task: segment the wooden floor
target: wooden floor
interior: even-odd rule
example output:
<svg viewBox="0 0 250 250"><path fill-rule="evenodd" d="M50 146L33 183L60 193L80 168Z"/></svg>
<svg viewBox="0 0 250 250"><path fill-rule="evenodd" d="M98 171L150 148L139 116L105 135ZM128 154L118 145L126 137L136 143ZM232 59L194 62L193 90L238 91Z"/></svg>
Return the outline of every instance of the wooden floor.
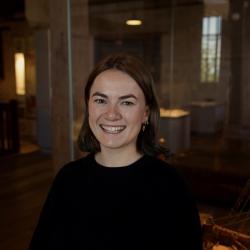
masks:
<svg viewBox="0 0 250 250"><path fill-rule="evenodd" d="M45 198L52 180L53 173L51 165L52 165L51 156L43 154L37 151L32 153L12 156L0 157L0 250L26 250L27 248L43 202Z"/></svg>
<svg viewBox="0 0 250 250"><path fill-rule="evenodd" d="M199 206L200 212L208 212L217 217L223 216L229 212L231 206L236 199L246 179L250 177L250 142L232 141L222 141L219 136L210 137L192 136L192 146L190 151L174 156L171 161L188 179L199 202ZM35 151L28 154L29 150L33 150L38 149L35 147L23 149L24 154L0 157L0 250L27 250L28 245L43 203L53 178L52 160L50 155ZM218 206L217 201L226 201Z"/></svg>

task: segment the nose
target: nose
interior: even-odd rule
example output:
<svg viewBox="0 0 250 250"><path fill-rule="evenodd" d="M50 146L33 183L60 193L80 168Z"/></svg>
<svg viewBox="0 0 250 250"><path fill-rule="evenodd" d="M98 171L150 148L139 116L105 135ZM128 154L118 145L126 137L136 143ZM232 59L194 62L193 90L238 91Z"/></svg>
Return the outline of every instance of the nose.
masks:
<svg viewBox="0 0 250 250"><path fill-rule="evenodd" d="M121 115L117 106L117 105L110 104L107 108L107 110L105 114L105 118L110 121L115 121L121 119Z"/></svg>

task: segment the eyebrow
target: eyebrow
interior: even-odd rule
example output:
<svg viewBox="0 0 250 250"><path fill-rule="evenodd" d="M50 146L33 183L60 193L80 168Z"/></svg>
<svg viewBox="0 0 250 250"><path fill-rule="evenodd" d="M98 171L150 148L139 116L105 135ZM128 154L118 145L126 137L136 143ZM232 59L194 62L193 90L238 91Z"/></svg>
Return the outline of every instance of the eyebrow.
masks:
<svg viewBox="0 0 250 250"><path fill-rule="evenodd" d="M95 92L92 96L92 97L96 96L100 96L104 98L108 98L108 96L104 94L99 92Z"/></svg>
<svg viewBox="0 0 250 250"><path fill-rule="evenodd" d="M136 96L132 94L127 94L129 95L120 96L119 99L122 100L130 98L133 98L137 100L137 97ZM92 96L92 97L96 96L100 96L104 98L108 99L108 96L104 94L99 92L95 92Z"/></svg>

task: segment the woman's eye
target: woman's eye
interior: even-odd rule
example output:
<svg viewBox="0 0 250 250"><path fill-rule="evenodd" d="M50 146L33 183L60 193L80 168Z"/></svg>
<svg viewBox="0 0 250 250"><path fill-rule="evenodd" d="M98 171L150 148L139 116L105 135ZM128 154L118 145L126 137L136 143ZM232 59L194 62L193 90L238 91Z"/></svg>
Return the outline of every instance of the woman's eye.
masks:
<svg viewBox="0 0 250 250"><path fill-rule="evenodd" d="M128 106L134 105L134 103L130 101L123 101L122 104Z"/></svg>
<svg viewBox="0 0 250 250"><path fill-rule="evenodd" d="M105 100L103 99L95 99L94 102L98 104L104 104L105 102Z"/></svg>

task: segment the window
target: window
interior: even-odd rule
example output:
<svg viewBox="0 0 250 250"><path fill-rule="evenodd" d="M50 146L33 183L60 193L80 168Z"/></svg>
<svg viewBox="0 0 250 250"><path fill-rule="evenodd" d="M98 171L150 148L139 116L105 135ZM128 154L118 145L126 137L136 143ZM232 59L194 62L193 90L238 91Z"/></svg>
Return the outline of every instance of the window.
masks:
<svg viewBox="0 0 250 250"><path fill-rule="evenodd" d="M212 16L203 18L202 37L201 62L201 82L205 83L206 82L219 82L220 65L221 43L221 17L219 16Z"/></svg>

